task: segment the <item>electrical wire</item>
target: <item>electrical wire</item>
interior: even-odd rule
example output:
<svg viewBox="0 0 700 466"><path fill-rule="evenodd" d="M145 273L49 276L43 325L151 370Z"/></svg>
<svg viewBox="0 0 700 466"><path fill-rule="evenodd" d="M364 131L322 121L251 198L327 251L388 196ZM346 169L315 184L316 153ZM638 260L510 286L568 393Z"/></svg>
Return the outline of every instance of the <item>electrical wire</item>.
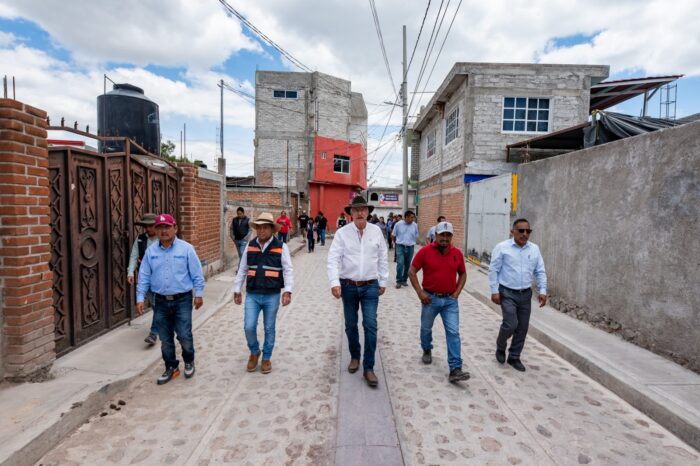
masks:
<svg viewBox="0 0 700 466"><path fill-rule="evenodd" d="M380 47L385 65L391 85L395 95L398 95L396 89L395 83L392 75L386 51L380 24L376 7L374 0L369 0L369 2L374 22L375 28L378 38Z"/></svg>
<svg viewBox="0 0 700 466"><path fill-rule="evenodd" d="M415 53L417 49L424 25L427 17L431 2L431 0L428 1L426 8L416 40L408 65L406 69L406 76L407 75L410 69ZM405 75L404 77L404 81L407 79Z"/></svg>

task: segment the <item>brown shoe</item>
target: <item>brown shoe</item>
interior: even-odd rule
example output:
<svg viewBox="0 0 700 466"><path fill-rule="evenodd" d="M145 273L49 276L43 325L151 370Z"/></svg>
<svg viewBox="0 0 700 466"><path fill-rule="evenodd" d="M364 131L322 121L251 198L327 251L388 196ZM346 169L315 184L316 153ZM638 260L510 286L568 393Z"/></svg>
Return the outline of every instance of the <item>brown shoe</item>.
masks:
<svg viewBox="0 0 700 466"><path fill-rule="evenodd" d="M267 374L271 372L272 370L271 360L262 360L261 367L261 371L263 374Z"/></svg>
<svg viewBox="0 0 700 466"><path fill-rule="evenodd" d="M377 387L378 383L378 379L373 371L369 370L371 371L365 371L364 373L364 377L366 380L368 385L373 388Z"/></svg>
<svg viewBox="0 0 700 466"><path fill-rule="evenodd" d="M260 358L261 353L260 352L254 355L252 353L249 357L248 363L246 368L248 372L253 372L256 370L259 358Z"/></svg>
<svg viewBox="0 0 700 466"><path fill-rule="evenodd" d="M360 361L359 359L351 359L351 361L348 367L348 371L351 373L355 373L359 369Z"/></svg>

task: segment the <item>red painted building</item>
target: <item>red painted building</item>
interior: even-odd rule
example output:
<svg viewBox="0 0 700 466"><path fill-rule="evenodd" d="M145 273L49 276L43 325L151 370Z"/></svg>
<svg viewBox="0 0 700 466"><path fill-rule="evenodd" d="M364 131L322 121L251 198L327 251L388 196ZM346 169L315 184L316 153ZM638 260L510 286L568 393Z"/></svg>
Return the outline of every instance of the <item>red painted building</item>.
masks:
<svg viewBox="0 0 700 466"><path fill-rule="evenodd" d="M361 143L351 143L347 141L316 136L314 140L313 172L309 185L309 195L311 206L311 215L316 216L321 210L328 219L328 231L334 231L337 218L342 211L360 191L366 189L367 181L367 154Z"/></svg>

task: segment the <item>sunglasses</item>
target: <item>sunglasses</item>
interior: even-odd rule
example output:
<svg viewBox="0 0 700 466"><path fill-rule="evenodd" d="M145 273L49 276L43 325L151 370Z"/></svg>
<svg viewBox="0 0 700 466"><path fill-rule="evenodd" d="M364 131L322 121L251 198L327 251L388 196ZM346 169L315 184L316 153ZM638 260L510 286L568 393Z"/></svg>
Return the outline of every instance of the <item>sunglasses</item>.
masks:
<svg viewBox="0 0 700 466"><path fill-rule="evenodd" d="M531 234L532 230L530 229L516 229L516 231L522 234L527 233L527 234Z"/></svg>

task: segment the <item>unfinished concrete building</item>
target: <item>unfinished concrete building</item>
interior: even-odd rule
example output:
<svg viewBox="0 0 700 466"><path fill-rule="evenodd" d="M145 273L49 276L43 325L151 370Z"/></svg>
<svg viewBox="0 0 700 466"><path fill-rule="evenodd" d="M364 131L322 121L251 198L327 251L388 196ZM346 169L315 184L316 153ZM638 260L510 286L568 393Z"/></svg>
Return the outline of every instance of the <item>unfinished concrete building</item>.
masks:
<svg viewBox="0 0 700 466"><path fill-rule="evenodd" d="M335 211L341 205L346 205L352 194L366 187L367 110L361 93L353 92L349 81L317 72L313 73L258 71L256 75L256 116L254 169L256 184L284 188L287 200L292 193L300 193L303 206L315 213L319 210Z"/></svg>

